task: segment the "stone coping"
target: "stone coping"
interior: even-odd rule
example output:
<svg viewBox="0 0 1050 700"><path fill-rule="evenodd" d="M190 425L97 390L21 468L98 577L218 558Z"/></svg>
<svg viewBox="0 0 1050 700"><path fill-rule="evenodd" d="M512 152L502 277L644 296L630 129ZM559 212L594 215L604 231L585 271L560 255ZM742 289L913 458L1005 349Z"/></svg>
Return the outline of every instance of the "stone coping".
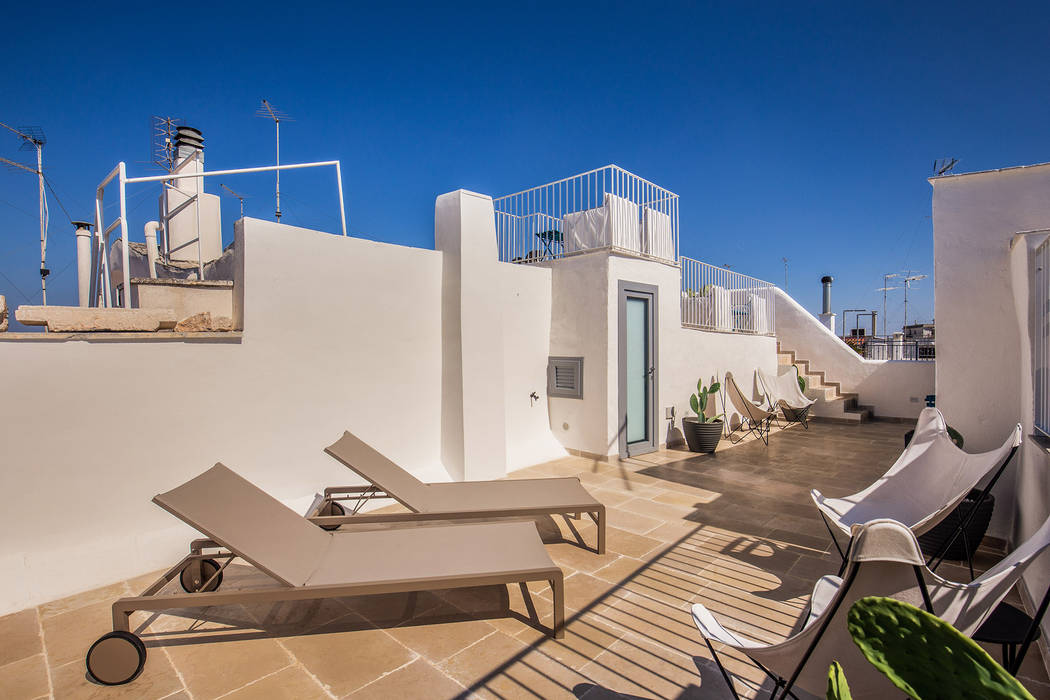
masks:
<svg viewBox="0 0 1050 700"><path fill-rule="evenodd" d="M193 341L225 341L239 344L244 336L242 331L219 332L215 331L193 332L179 332L168 330L160 331L108 331L86 332L12 332L0 333L0 342L8 341L19 342L65 342L69 341L108 342L135 341L153 342L162 341L176 342Z"/></svg>
<svg viewBox="0 0 1050 700"><path fill-rule="evenodd" d="M231 280L190 280L174 278L132 278L130 282L134 285L169 286L186 287L211 288L233 288L235 283Z"/></svg>

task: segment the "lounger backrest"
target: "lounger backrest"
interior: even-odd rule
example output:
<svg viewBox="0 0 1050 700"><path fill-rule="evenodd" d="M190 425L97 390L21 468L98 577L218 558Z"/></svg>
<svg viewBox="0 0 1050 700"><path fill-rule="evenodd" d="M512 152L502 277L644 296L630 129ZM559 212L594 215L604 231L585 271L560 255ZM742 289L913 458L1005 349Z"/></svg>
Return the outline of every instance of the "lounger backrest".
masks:
<svg viewBox="0 0 1050 700"><path fill-rule="evenodd" d="M1015 585L1022 574L1038 555L1050 546L1050 517L1034 534L1002 560L972 582L965 584L947 581L932 574L931 594L935 612L965 634L972 635L994 609L1006 596Z"/></svg>
<svg viewBox="0 0 1050 700"><path fill-rule="evenodd" d="M434 508L434 497L428 493L428 486L419 480L361 439L349 432L344 432L343 436L333 444L325 448L325 452L411 510L418 512L426 512Z"/></svg>
<svg viewBox="0 0 1050 700"><path fill-rule="evenodd" d="M222 464L218 464L177 488L154 497L154 502L205 535L288 586L302 586L314 572L331 543L331 534L314 525Z"/></svg>
<svg viewBox="0 0 1050 700"><path fill-rule="evenodd" d="M921 592L918 587L914 567L922 565L923 559L914 537L906 527L894 521L873 521L860 528L844 578L850 585L842 585L821 613L813 618L802 631L780 643L757 649L749 649L748 654L772 671L786 678L791 676L812 644L813 650L798 677L796 685L818 696L826 690L828 667L836 659L842 665L855 698L880 698L893 696L893 688L883 675L863 657L849 635L846 620L850 606L858 599L871 595L892 597L919 606L923 605Z"/></svg>
<svg viewBox="0 0 1050 700"><path fill-rule="evenodd" d="M725 381L730 398L733 404L743 413L753 421L757 421L762 420L769 416L770 412L761 408L745 397L736 382L731 372L726 372Z"/></svg>
<svg viewBox="0 0 1050 700"><path fill-rule="evenodd" d="M758 367L757 372L759 386L766 398L767 402L770 407L776 406L777 402L783 397L780 394L779 387L775 381L762 369Z"/></svg>
<svg viewBox="0 0 1050 700"><path fill-rule="evenodd" d="M850 497L861 508L867 499L874 499L883 507L892 503L896 512L885 512L880 515L895 517L902 521L909 521L908 513L921 513L925 516L920 521L907 523L921 535L926 529L926 523L939 523L944 512L956 506L968 492L1007 458L1011 450L1020 443L1021 427L1017 425L1000 448L983 453L971 454L956 447L949 437L943 418L935 408L925 408L922 413L915 433L911 441L891 468L879 479L866 489Z"/></svg>

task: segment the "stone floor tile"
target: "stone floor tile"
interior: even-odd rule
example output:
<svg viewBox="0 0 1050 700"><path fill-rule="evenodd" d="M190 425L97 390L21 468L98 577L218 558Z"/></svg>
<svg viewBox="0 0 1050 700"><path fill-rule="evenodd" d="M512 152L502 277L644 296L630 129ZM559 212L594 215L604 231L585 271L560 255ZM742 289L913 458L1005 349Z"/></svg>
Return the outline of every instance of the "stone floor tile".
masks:
<svg viewBox="0 0 1050 700"><path fill-rule="evenodd" d="M466 687L469 687L499 673L520 655L524 655L529 648L526 644L519 640L499 632L497 632L451 657L439 665L448 675Z"/></svg>
<svg viewBox="0 0 1050 700"><path fill-rule="evenodd" d="M0 617L0 640L4 640L0 647L0 667L4 665L39 654L43 651L40 627L37 610L33 608Z"/></svg>
<svg viewBox="0 0 1050 700"><path fill-rule="evenodd" d="M114 583L114 584L86 591L78 594L40 605L38 609L41 619L46 619L52 616L72 611L99 602L113 600L127 594L128 590L124 582Z"/></svg>
<svg viewBox="0 0 1050 700"><path fill-rule="evenodd" d="M628 634L615 642L605 651L581 669L581 673L593 679L595 683L608 690L645 697L678 698L700 697L699 690L700 678L691 657L632 634Z"/></svg>
<svg viewBox="0 0 1050 700"><path fill-rule="evenodd" d="M187 689L196 700L209 700L241 687L290 665L293 661L290 655L276 640L268 638L240 639L233 641L220 641L213 638L206 641L187 640L187 643L169 644L164 647L183 679Z"/></svg>
<svg viewBox="0 0 1050 700"><path fill-rule="evenodd" d="M9 700L28 700L48 695L50 691L50 687L46 662L43 654L39 653L0 666L0 695Z"/></svg>
<svg viewBox="0 0 1050 700"><path fill-rule="evenodd" d="M376 629L361 629L344 631L335 623L329 628L322 628L312 634L282 639L281 643L297 661L337 697L345 696L355 691L417 658L417 654L408 649L384 630Z"/></svg>
<svg viewBox="0 0 1050 700"><path fill-rule="evenodd" d="M329 698L333 696L329 693L309 674L300 666L291 666L286 668L243 687L225 696L223 700L308 700L312 698Z"/></svg>
<svg viewBox="0 0 1050 700"><path fill-rule="evenodd" d="M440 670L423 659L417 659L353 693L350 697L354 700L388 700L392 698L427 698L431 700L441 700L458 697L463 693L463 687Z"/></svg>
<svg viewBox="0 0 1050 700"><path fill-rule="evenodd" d="M66 612L52 615L42 620L44 639L44 647L50 666L56 667L75 660L83 661L91 644L102 635L112 631L112 603L109 599L74 608Z"/></svg>
<svg viewBox="0 0 1050 700"><path fill-rule="evenodd" d="M160 649L148 648L146 663L140 675L131 683L118 686L105 686L92 682L87 675L84 661L80 659L57 667L51 666L53 690L55 698L75 700L156 700L167 697L184 688L182 680L178 677L168 656Z"/></svg>
<svg viewBox="0 0 1050 700"><path fill-rule="evenodd" d="M424 619L417 624L407 623L387 631L393 638L412 651L435 663L443 661L488 636L496 632L496 628L487 622L475 620L430 624Z"/></svg>

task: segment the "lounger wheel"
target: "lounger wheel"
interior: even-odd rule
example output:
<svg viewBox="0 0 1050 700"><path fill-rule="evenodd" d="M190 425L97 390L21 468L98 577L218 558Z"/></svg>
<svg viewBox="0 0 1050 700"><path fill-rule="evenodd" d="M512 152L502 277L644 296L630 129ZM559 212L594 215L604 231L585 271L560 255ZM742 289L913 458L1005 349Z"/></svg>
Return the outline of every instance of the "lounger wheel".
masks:
<svg viewBox="0 0 1050 700"><path fill-rule="evenodd" d="M331 500L329 503L319 509L318 515L326 517L330 516L341 517L346 515L346 509L339 503ZM331 525L327 526L320 526L327 531L333 531L338 529L340 525Z"/></svg>
<svg viewBox="0 0 1050 700"><path fill-rule="evenodd" d="M94 642L87 653L86 660L87 671L90 678L98 683L111 686L125 684L135 679L141 672L144 667L147 654L145 645L134 633L123 631L114 631L103 636Z"/></svg>
<svg viewBox="0 0 1050 700"><path fill-rule="evenodd" d="M202 588L221 567L214 559L204 559L192 562L185 567L180 574L180 582L184 590L189 593L204 592L210 592L218 589L222 581L222 572L215 576L215 580L207 584L206 588Z"/></svg>

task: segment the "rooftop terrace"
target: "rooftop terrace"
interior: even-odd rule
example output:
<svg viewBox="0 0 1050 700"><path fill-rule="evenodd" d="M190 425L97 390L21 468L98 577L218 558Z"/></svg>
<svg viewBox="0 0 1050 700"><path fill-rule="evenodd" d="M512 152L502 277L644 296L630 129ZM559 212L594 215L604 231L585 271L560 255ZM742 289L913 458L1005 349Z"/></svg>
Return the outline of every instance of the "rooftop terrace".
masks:
<svg viewBox="0 0 1050 700"><path fill-rule="evenodd" d="M527 596L503 586L414 595L410 594L250 607L236 606L132 618L150 650L145 672L133 684L111 688L93 685L85 676L84 652L109 623L111 600L146 587L155 573L0 618L0 685L6 698L274 698L492 697L497 698L725 698L729 694L689 616L691 603L702 602L744 634L768 641L786 636L801 613L815 579L837 569L837 556L807 494L811 485L831 494L854 492L882 473L900 452L906 424L877 422L853 426L814 422L808 432L796 426L776 434L767 447L754 441L731 446L726 441L714 456L667 450L620 462L605 463L570 457L516 472L511 477L578 476L609 509L608 554L600 556L576 544L578 534L593 542L593 522L542 518L538 524L554 560L564 570L568 619L564 640L548 639L541 625L550 620L549 590L536 585ZM1037 698L1050 698L1050 687L1039 654L1029 654L1018 677ZM754 696L762 673L733 656L725 656L744 696ZM250 586L252 574L233 566L226 574L230 585ZM948 563L938 573L966 581L966 569ZM995 554L982 551L980 563L987 566Z"/></svg>

